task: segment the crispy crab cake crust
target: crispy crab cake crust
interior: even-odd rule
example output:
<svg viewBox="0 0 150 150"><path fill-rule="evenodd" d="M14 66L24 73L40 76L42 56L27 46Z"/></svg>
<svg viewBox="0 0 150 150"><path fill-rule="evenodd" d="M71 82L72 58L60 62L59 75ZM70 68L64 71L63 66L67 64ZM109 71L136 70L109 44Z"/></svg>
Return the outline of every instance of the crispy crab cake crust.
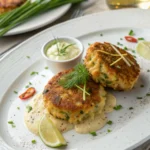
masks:
<svg viewBox="0 0 150 150"><path fill-rule="evenodd" d="M85 58L84 63L86 67L90 73L94 81L100 83L105 87L110 87L116 90L128 90L132 89L137 80L139 76L140 70L140 68L133 56L126 51L116 46L115 46L119 51L122 54L126 54L126 56L124 56L128 61L131 65L130 67L126 64L124 60L122 59L113 65L111 67L111 64L117 60L121 56L113 56L109 54L103 53L105 52L113 54L118 54L112 47L110 44L111 43L101 43L97 42L93 44L88 48L87 53Z"/></svg>
<svg viewBox="0 0 150 150"><path fill-rule="evenodd" d="M103 87L96 83L91 79L87 82L87 89L90 93L90 96L86 95L86 99L84 102L83 97L83 92L77 88L66 89L59 85L59 81L62 76L70 72L72 70L66 70L68 71L61 72L54 76L48 83L45 87L44 91L43 92L43 98L45 105L45 106L48 110L50 114L57 118L63 119L64 120L68 120L68 122L76 124L77 123L89 117L93 117L94 119L95 114L101 113L104 107L106 98L106 93Z"/></svg>

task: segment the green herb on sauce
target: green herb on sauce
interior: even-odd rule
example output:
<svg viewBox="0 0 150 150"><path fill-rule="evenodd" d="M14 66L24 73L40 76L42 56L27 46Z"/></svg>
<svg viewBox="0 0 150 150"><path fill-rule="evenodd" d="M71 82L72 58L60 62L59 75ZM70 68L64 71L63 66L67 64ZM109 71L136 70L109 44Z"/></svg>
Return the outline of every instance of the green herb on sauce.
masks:
<svg viewBox="0 0 150 150"><path fill-rule="evenodd" d="M33 108L29 105L27 105L26 107L28 114L32 109Z"/></svg>
<svg viewBox="0 0 150 150"><path fill-rule="evenodd" d="M124 47L124 50L128 50L128 48L126 47Z"/></svg>
<svg viewBox="0 0 150 150"><path fill-rule="evenodd" d="M20 107L17 107L18 110L20 110Z"/></svg>
<svg viewBox="0 0 150 150"><path fill-rule="evenodd" d="M26 58L30 59L30 56L26 56Z"/></svg>
<svg viewBox="0 0 150 150"><path fill-rule="evenodd" d="M146 96L150 96L150 93L147 93Z"/></svg>
<svg viewBox="0 0 150 150"><path fill-rule="evenodd" d="M103 36L102 32L100 35L101 36Z"/></svg>
<svg viewBox="0 0 150 150"><path fill-rule="evenodd" d="M108 133L112 132L112 130L108 129L107 131Z"/></svg>
<svg viewBox="0 0 150 150"><path fill-rule="evenodd" d="M144 86L145 85L141 85L139 86L143 88Z"/></svg>

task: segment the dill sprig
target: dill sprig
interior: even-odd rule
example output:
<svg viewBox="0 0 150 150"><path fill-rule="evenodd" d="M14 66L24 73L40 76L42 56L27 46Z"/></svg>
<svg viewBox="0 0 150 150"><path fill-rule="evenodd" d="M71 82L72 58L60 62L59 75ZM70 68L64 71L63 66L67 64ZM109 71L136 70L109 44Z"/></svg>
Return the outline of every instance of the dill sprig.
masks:
<svg viewBox="0 0 150 150"><path fill-rule="evenodd" d="M77 64L72 72L69 73L65 75L59 80L59 84L65 88L68 89L74 87L76 87L82 91L83 91L83 100L86 100L86 94L89 95L90 95L86 90L86 83L89 78L89 73L83 64ZM82 88L78 85L83 85L84 88Z"/></svg>

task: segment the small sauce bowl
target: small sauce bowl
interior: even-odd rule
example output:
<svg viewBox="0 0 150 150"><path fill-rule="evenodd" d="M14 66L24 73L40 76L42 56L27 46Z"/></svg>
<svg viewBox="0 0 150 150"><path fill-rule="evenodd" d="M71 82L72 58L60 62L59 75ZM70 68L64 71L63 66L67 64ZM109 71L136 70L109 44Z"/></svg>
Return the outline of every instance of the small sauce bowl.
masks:
<svg viewBox="0 0 150 150"><path fill-rule="evenodd" d="M60 37L58 37L57 40L59 42L65 42L70 44L74 44L74 45L78 50L79 48L79 53L74 57L70 59L62 60L58 60L52 59L48 57L47 52L50 47L52 47L53 43L56 42L56 39L51 40L45 44L44 45L42 48L41 52L43 57L44 57L47 63L47 64L53 73L57 73L64 70L71 68L72 68L78 63L81 61L83 52L84 50L82 43L77 39L72 37L62 36Z"/></svg>

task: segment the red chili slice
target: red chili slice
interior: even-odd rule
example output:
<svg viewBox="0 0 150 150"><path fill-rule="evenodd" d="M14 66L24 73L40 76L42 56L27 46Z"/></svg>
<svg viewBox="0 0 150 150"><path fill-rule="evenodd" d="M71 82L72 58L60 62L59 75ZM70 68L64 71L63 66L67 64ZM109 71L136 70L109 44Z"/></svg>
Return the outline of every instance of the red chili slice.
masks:
<svg viewBox="0 0 150 150"><path fill-rule="evenodd" d="M131 36L125 36L125 39L129 42L137 43L137 39Z"/></svg>
<svg viewBox="0 0 150 150"><path fill-rule="evenodd" d="M31 87L27 89L24 93L19 96L20 99L25 100L31 97L35 94L36 91L34 87Z"/></svg>

